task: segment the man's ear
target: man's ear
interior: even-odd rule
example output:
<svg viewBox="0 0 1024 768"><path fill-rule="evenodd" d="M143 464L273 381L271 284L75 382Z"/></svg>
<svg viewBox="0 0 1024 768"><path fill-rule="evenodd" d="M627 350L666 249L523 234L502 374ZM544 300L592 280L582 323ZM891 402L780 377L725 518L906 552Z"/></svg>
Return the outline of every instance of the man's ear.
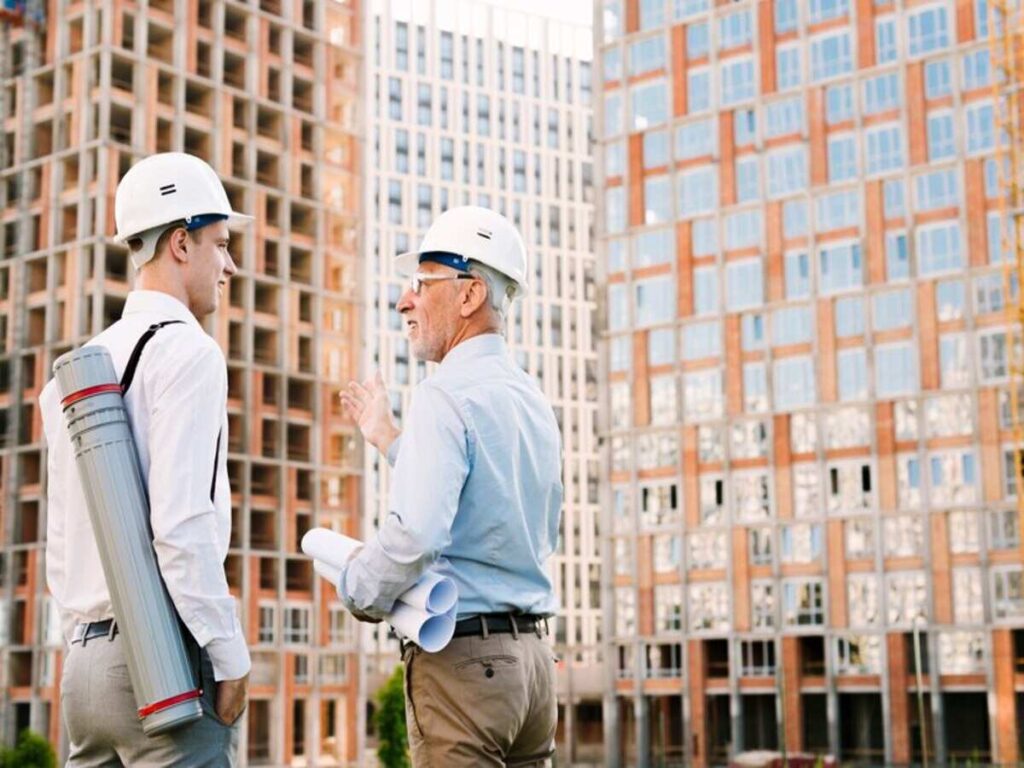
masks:
<svg viewBox="0 0 1024 768"><path fill-rule="evenodd" d="M189 234L183 227L179 227L171 232L169 239L169 248L172 256L176 261L185 262L188 260L188 248L191 243Z"/></svg>
<svg viewBox="0 0 1024 768"><path fill-rule="evenodd" d="M460 314L462 318L467 318L471 316L483 305L487 302L487 290L486 283L480 279L476 279L469 282L467 289L462 292L462 298L460 304Z"/></svg>

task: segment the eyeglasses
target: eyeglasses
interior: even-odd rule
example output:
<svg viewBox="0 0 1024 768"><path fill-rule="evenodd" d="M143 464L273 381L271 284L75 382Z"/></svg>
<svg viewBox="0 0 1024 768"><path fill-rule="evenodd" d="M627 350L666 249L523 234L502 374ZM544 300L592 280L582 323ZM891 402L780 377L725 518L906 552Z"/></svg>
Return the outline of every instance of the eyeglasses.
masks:
<svg viewBox="0 0 1024 768"><path fill-rule="evenodd" d="M440 275L423 273L417 272L412 275L411 279L410 288L414 294L420 295L420 289L424 283L445 281L449 280L470 279L468 280L477 279L474 275L467 273L461 273L453 275Z"/></svg>

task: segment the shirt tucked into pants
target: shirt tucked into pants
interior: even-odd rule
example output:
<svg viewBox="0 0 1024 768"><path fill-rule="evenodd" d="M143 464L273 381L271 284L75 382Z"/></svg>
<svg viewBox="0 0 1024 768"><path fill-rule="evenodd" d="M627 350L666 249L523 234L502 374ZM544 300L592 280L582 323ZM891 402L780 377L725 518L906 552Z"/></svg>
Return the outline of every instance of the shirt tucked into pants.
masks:
<svg viewBox="0 0 1024 768"><path fill-rule="evenodd" d="M427 653L411 643L404 648L406 699L406 721L413 762L417 768L467 768L479 766L549 767L557 719L554 657L548 644L534 632L527 633L456 637L439 653Z"/></svg>

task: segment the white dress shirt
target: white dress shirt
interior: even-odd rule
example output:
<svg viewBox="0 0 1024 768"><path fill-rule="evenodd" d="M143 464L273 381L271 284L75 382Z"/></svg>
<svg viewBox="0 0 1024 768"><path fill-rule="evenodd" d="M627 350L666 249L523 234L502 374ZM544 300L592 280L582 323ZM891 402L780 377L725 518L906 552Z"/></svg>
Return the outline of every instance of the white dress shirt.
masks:
<svg viewBox="0 0 1024 768"><path fill-rule="evenodd" d="M151 291L130 292L121 319L87 343L108 347L120 377L137 342L150 325L169 320L183 321L158 330L145 347L125 400L150 503L150 519L160 571L178 613L200 646L208 650L217 681L243 677L250 670L250 657L223 568L230 540L231 506L227 467L226 366L222 351L183 304L168 294ZM66 637L77 622L103 620L114 615L55 381L49 381L39 398L48 447L48 514L46 560L47 585L60 610Z"/></svg>

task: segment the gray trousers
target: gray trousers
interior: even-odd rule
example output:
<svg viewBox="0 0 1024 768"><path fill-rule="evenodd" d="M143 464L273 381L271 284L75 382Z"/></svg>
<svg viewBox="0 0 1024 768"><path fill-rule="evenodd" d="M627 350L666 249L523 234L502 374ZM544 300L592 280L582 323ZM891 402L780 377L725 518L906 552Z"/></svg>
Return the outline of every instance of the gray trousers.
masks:
<svg viewBox="0 0 1024 768"><path fill-rule="evenodd" d="M70 749L66 768L85 768L122 766L143 767L181 766L219 768L237 765L239 724L227 725L215 714L215 684L212 667L206 654L202 653L203 718L189 725L154 737L144 735L129 677L120 636L112 638L102 637L71 645L65 659L61 683L62 715L69 735Z"/></svg>

